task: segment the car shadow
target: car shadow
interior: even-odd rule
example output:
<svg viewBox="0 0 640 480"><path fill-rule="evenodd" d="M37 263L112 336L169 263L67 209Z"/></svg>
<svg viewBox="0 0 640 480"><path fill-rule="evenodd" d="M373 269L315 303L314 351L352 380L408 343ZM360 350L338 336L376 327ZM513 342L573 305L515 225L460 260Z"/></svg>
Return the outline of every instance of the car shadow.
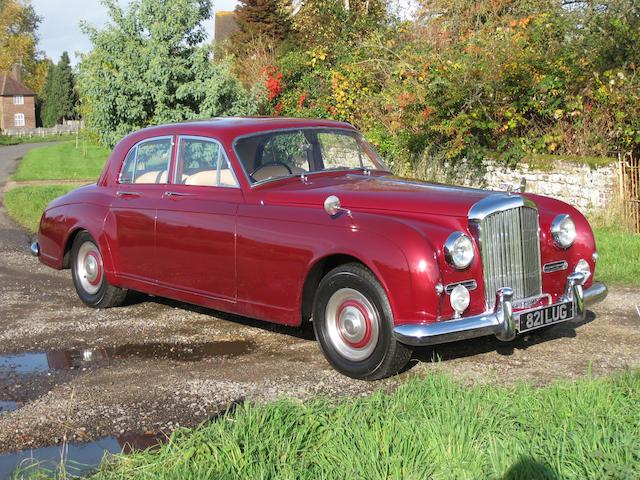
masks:
<svg viewBox="0 0 640 480"><path fill-rule="evenodd" d="M535 345L559 338L574 338L576 334L576 329L593 321L596 317L592 311L587 311L584 319L576 322L565 322L560 324L539 329L518 337L510 342L502 342L493 336L489 336L443 344L415 348L410 362L402 371L410 370L419 363L436 363L488 353L494 351L501 355L510 356L517 350L524 350ZM224 312L196 305L160 297L155 297L137 292L130 292L125 303L126 307L149 302L222 319L249 327L293 337L302 340L315 341L315 336L311 322L305 322L301 327L294 327L282 325Z"/></svg>
<svg viewBox="0 0 640 480"><path fill-rule="evenodd" d="M305 340L315 341L315 336L311 322L305 322L301 327L295 327L277 324L212 309L196 305L178 301L162 297L154 297L142 293L130 291L123 306L132 306L143 303L152 303L163 305L209 316L240 324L244 326L255 328L270 332L283 334L300 339Z"/></svg>
<svg viewBox="0 0 640 480"><path fill-rule="evenodd" d="M493 336L489 336L443 344L415 348L411 361L406 369L412 368L419 363L435 363L478 355L494 351L501 355L510 356L517 350L525 350L532 346L560 338L571 338L576 337L576 329L593 321L596 317L592 311L587 311L584 319L576 322L566 322L556 325L539 329L517 337L512 342L502 342Z"/></svg>
<svg viewBox="0 0 640 480"><path fill-rule="evenodd" d="M509 468L502 478L502 480L529 480L533 479L538 480L555 480L560 478L558 474L548 465L529 457L521 458Z"/></svg>

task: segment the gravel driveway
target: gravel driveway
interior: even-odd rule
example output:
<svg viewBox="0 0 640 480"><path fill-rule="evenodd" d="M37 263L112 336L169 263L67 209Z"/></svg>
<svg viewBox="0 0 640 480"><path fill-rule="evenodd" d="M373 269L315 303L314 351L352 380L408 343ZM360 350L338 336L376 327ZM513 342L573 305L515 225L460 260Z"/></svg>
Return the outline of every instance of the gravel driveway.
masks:
<svg viewBox="0 0 640 480"><path fill-rule="evenodd" d="M465 381L506 383L525 380L541 384L559 378L576 378L640 365L640 317L634 305L640 304L640 289L612 288L609 297L581 325L563 324L507 344L488 338L416 350L410 369L397 377L374 383L351 380L330 369L313 340L312 328L289 329L166 300L139 295L132 297L127 307L98 311L84 307L76 296L68 271L57 272L45 267L28 254L29 235L5 217L0 208L0 452L52 444L63 440L86 440L132 432L166 432L178 426L194 426L243 399L266 401L284 396L302 400L320 396L330 397L363 395L377 389L389 389L411 377L442 369ZM0 188L20 158L31 146L0 147Z"/></svg>

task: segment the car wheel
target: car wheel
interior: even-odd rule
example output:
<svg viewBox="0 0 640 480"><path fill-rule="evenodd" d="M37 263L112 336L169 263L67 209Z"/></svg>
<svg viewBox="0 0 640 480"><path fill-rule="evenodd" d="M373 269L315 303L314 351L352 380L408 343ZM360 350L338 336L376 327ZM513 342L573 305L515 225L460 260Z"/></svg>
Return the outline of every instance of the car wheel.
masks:
<svg viewBox="0 0 640 480"><path fill-rule="evenodd" d="M393 335L393 317L386 293L370 270L360 264L350 263L336 268L328 273L320 282L315 298L313 312L313 324L316 337L325 356L335 369L353 378L369 380L381 379L394 374L401 370L408 362L412 353L412 348L397 341Z"/></svg>
<svg viewBox="0 0 640 480"><path fill-rule="evenodd" d="M86 232L80 232L74 240L71 255L71 266L74 285L78 295L85 304L94 308L108 308L121 305L124 301L128 291L111 285L107 282L104 270L102 256L93 238Z"/></svg>

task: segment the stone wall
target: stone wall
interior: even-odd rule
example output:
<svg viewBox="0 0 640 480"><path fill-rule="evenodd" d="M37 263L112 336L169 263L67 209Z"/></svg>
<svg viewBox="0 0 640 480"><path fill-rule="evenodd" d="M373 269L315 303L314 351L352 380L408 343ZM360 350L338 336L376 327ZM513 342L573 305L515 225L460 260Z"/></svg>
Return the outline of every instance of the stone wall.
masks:
<svg viewBox="0 0 640 480"><path fill-rule="evenodd" d="M486 188L500 190L504 190L508 184L518 186L523 176L527 181L526 191L550 196L566 202L574 206L583 212L591 212L607 208L609 204L617 195L617 170L615 162L611 165L592 168L589 165L563 161L555 161L551 171L545 171L534 169L523 163L512 169L492 163L487 164L487 171L484 177Z"/></svg>

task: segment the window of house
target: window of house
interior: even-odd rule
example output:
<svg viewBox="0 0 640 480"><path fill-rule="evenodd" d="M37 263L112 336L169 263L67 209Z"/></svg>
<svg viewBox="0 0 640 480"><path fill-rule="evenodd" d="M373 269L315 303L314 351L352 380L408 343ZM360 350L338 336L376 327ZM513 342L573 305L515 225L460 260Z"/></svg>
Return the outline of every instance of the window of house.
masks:
<svg viewBox="0 0 640 480"><path fill-rule="evenodd" d="M13 101L14 105L24 105L24 96L20 95L17 95L13 97Z"/></svg>
<svg viewBox="0 0 640 480"><path fill-rule="evenodd" d="M19 113L14 115L14 126L19 127L24 127L25 125L25 115L21 113Z"/></svg>

